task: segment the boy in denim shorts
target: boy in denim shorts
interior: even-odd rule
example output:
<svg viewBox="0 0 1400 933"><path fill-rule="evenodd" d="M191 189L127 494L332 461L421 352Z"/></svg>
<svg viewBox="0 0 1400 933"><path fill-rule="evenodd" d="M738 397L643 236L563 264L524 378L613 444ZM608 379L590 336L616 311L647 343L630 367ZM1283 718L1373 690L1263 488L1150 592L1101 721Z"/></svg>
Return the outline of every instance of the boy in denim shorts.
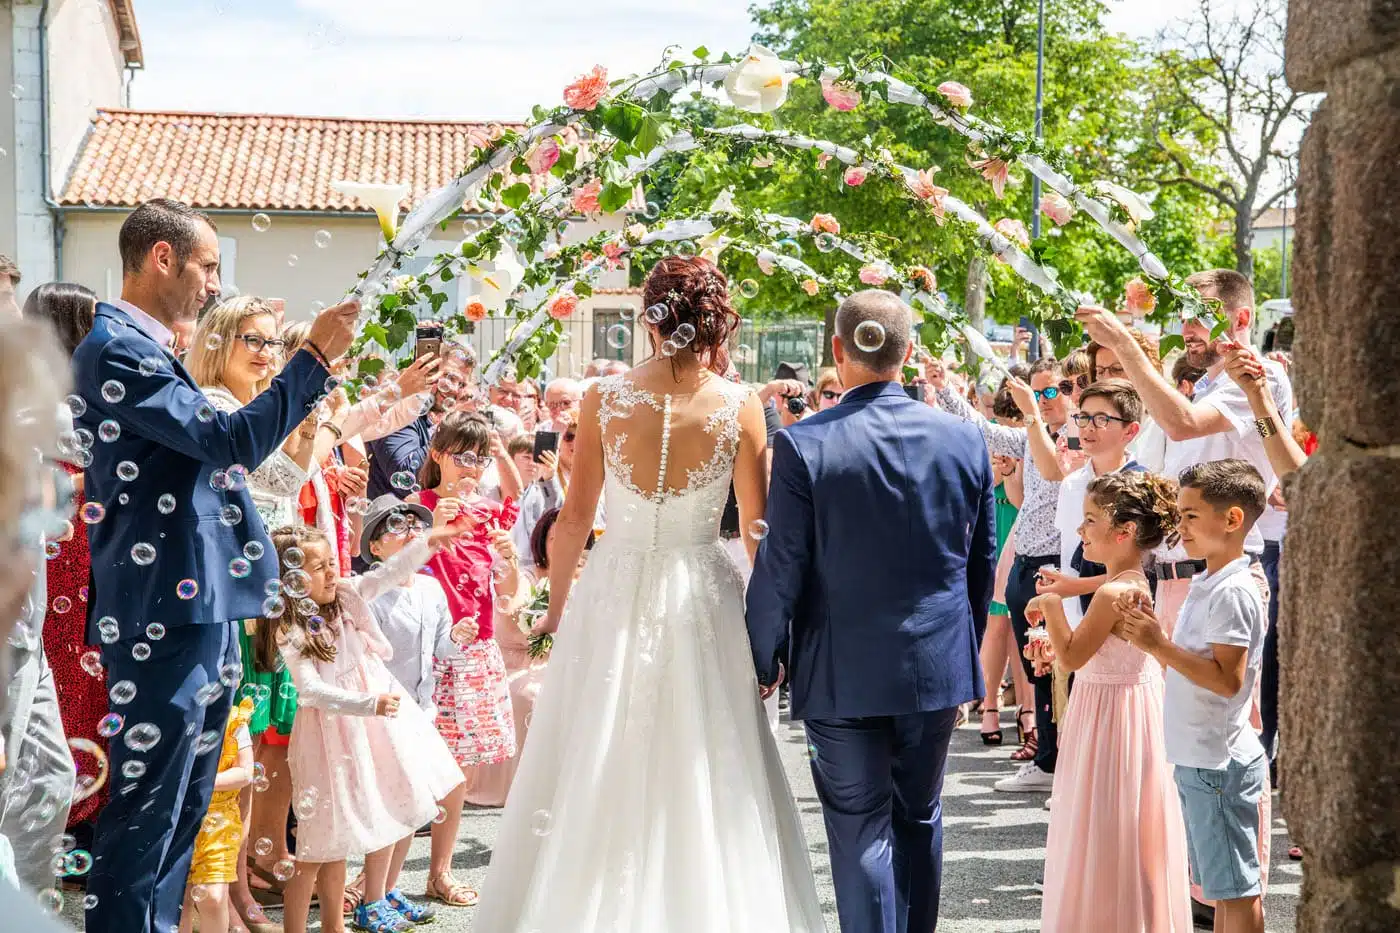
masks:
<svg viewBox="0 0 1400 933"><path fill-rule="evenodd" d="M1173 765L1185 819L1193 875L1206 897L1216 901L1215 933L1264 933L1259 839L1268 828L1261 825L1260 801L1269 792L1267 756L1250 722L1251 702L1260 669L1267 618L1244 551L1245 536L1265 509L1266 495L1263 479L1254 467L1243 460L1221 460L1192 466L1180 475L1181 542L1193 560L1205 560L1206 572L1194 578L1170 640L1148 607L1124 606L1121 633L1167 667L1164 712L1167 758Z"/></svg>

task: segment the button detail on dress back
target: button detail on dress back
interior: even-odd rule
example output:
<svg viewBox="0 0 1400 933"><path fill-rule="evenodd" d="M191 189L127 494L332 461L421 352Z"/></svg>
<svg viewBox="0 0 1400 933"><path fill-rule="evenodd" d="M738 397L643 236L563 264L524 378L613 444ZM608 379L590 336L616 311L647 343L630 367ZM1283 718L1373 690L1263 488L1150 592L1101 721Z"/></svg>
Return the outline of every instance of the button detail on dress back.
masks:
<svg viewBox="0 0 1400 933"><path fill-rule="evenodd" d="M669 452L672 412L672 400L670 395L665 395L664 401L663 417L661 435L661 445L656 492L658 497L664 496L665 490Z"/></svg>

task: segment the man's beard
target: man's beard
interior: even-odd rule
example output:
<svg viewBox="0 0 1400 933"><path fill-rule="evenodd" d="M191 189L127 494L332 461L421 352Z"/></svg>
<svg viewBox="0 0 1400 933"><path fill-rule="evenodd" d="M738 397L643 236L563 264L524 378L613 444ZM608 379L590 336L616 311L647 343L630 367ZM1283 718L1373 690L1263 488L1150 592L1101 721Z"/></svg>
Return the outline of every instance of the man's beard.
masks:
<svg viewBox="0 0 1400 933"><path fill-rule="evenodd" d="M1214 343L1206 343L1201 350L1192 350L1188 344L1186 351L1186 358L1191 366L1198 369L1208 370L1221 360L1221 356Z"/></svg>

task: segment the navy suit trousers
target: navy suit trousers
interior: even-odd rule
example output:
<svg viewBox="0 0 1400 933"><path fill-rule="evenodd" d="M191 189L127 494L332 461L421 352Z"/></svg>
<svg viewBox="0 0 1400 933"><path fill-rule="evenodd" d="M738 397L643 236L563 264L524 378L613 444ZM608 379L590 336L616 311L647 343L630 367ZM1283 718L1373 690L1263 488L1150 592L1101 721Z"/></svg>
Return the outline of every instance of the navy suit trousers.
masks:
<svg viewBox="0 0 1400 933"><path fill-rule="evenodd" d="M132 701L111 708L125 718L122 730L110 741L110 799L97 825L87 892L96 901L86 914L86 933L168 933L178 927L195 839L208 809L233 698L241 672L235 624L229 623L172 627L161 639L129 638L101 646L109 684L129 681L137 687ZM212 731L220 738L205 754L196 754L200 736ZM152 653L146 660L136 661L131 650L139 643L149 644ZM144 766L144 772L131 779L122 770L135 761ZM211 700L209 684L223 687ZM146 750L141 749L155 736L158 729L158 741ZM232 682L220 684L221 669Z"/></svg>

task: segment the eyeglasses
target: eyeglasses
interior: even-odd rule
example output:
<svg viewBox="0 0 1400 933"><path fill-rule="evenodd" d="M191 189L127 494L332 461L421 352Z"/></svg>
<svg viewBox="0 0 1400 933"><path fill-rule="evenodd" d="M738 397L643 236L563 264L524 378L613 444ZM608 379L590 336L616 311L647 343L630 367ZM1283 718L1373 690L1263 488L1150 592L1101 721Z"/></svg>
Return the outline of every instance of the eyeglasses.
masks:
<svg viewBox="0 0 1400 933"><path fill-rule="evenodd" d="M580 400L564 399L546 402L546 407L551 411L557 411L566 410L580 404Z"/></svg>
<svg viewBox="0 0 1400 933"><path fill-rule="evenodd" d="M405 520L403 527L386 528L384 532L385 537L402 538L415 536L424 529L423 523L416 517L404 516Z"/></svg>
<svg viewBox="0 0 1400 933"><path fill-rule="evenodd" d="M1122 379L1126 378L1126 371L1121 364L1114 364L1109 366L1101 367L1097 369L1097 374L1100 379Z"/></svg>
<svg viewBox="0 0 1400 933"><path fill-rule="evenodd" d="M477 455L470 452L452 453L450 457L457 466L464 468L470 469L483 468L488 462L489 458Z"/></svg>
<svg viewBox="0 0 1400 933"><path fill-rule="evenodd" d="M1118 422L1126 425L1132 422L1127 419L1100 413L1089 414L1083 413L1075 413L1071 417L1074 423L1081 429L1090 425L1101 430L1107 428L1110 422Z"/></svg>
<svg viewBox="0 0 1400 933"><path fill-rule="evenodd" d="M254 334L238 335L235 339L241 341L250 352L255 354L261 352L265 349L276 355L280 355L285 347L285 341L280 339L270 339Z"/></svg>
<svg viewBox="0 0 1400 933"><path fill-rule="evenodd" d="M1057 398L1062 394L1068 395L1072 384L1067 381L1061 383L1059 387L1051 386L1043 390L1033 390L1034 397L1038 401L1042 399L1053 400Z"/></svg>
<svg viewBox="0 0 1400 933"><path fill-rule="evenodd" d="M838 401L842 398L844 393L832 390L824 390L821 392L821 396L824 400L831 401Z"/></svg>

